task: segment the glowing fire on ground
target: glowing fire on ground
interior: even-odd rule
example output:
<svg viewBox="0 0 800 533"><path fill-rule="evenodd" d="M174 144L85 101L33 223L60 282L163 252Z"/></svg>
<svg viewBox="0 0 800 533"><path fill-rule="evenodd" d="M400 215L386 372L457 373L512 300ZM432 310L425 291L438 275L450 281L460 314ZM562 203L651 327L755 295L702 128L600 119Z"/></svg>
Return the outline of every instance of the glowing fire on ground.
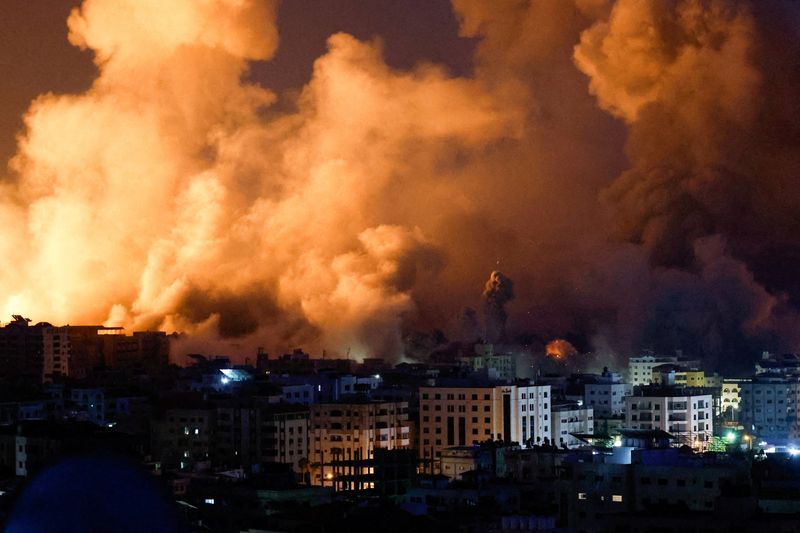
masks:
<svg viewBox="0 0 800 533"><path fill-rule="evenodd" d="M550 357L560 360L568 359L578 353L576 348L569 342L563 339L556 339L547 344L546 349L546 354Z"/></svg>

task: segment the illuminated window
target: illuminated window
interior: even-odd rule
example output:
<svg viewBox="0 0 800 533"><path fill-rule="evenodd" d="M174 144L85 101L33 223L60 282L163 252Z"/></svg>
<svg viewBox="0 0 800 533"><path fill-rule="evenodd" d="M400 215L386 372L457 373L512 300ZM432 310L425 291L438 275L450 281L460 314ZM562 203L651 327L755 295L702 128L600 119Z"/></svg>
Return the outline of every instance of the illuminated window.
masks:
<svg viewBox="0 0 800 533"><path fill-rule="evenodd" d="M587 498L587 494L582 492L580 493L578 493L578 499L581 500L586 500Z"/></svg>
<svg viewBox="0 0 800 533"><path fill-rule="evenodd" d="M612 501L615 502L621 502L623 501L623 497L622 495L618 495L614 494L616 495L612 495Z"/></svg>

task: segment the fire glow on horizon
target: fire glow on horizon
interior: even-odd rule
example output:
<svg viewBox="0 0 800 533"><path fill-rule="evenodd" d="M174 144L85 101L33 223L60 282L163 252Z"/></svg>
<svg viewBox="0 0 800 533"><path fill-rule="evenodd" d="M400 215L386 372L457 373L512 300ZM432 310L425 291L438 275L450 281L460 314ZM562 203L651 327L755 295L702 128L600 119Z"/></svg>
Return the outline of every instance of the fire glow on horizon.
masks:
<svg viewBox="0 0 800 533"><path fill-rule="evenodd" d="M454 315L480 298L480 282L501 263L504 275L494 271L484 294L484 327L495 340L534 330L555 337L577 332L592 343L623 350L642 345L694 348L711 358L743 346L797 346L799 285L764 259L800 250L797 128L800 112L791 102L800 84L793 63L800 39L758 3L721 1L591 0L493 3L480 0L452 0L462 36L477 38L473 74L459 77L428 61L403 71L386 65L380 40L364 42L342 32L329 36L327 52L316 60L310 80L297 94L281 95L247 80L250 63L271 60L279 46L277 3L270 0L85 0L68 19L70 43L94 54L99 73L89 91L74 95L43 94L30 105L9 176L0 187L0 251L10 266L0 274L1 311L59 323L82 322L193 333L195 338L266 338L275 343L396 357L403 352L403 333L414 328L441 328L452 338L475 313Z"/></svg>

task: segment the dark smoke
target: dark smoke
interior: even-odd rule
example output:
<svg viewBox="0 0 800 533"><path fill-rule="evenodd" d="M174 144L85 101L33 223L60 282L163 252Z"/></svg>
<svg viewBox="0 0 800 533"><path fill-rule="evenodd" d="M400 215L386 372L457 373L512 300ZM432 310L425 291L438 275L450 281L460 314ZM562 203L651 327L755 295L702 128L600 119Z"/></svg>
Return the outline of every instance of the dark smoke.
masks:
<svg viewBox="0 0 800 533"><path fill-rule="evenodd" d="M505 336L505 328L508 315L505 309L505 304L514 298L514 285L512 281L499 271L493 271L486 283L483 295L483 309L487 342L492 343L499 342L503 340Z"/></svg>

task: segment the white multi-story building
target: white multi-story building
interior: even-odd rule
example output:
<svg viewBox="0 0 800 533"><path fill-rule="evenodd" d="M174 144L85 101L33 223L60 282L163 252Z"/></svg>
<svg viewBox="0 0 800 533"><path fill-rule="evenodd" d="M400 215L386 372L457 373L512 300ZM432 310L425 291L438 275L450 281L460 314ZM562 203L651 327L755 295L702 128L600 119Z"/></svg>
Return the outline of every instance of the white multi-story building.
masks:
<svg viewBox="0 0 800 533"><path fill-rule="evenodd" d="M311 454L310 461L315 467L312 477L312 484L333 486L336 481L334 477L334 462L351 461L373 458L375 449L401 449L410 447L410 431L407 402L384 402L363 400L359 401L315 404L311 406ZM364 470L363 475L372 474Z"/></svg>
<svg viewBox="0 0 800 533"><path fill-rule="evenodd" d="M551 432L553 444L557 446L571 448L583 445L585 443L572 435L575 434L593 434L594 430L594 420L593 411L592 407L580 406L573 402L557 404L552 406L551 421Z"/></svg>
<svg viewBox="0 0 800 533"><path fill-rule="evenodd" d="M649 352L638 357L629 357L628 381L634 386L647 385L651 384L653 377L653 369L657 366L665 364L675 364L685 367L692 368L700 366L700 362L696 360L685 360L680 358L680 354L672 356L660 355L656 355Z"/></svg>
<svg viewBox="0 0 800 533"><path fill-rule="evenodd" d="M597 383L587 383L584 387L584 405L593 409L595 415L599 418L607 418L622 415L625 409L625 397L630 395L632 391L632 386L627 383L599 382Z"/></svg>
<svg viewBox="0 0 800 533"><path fill-rule="evenodd" d="M791 376L765 375L759 375L749 381L739 383L741 399L740 406L738 413L740 423L744 426L745 430L753 432L760 438L767 439L773 442L778 443L800 439L800 414L797 409L800 404L800 377Z"/></svg>
<svg viewBox="0 0 800 533"><path fill-rule="evenodd" d="M489 385L481 386L448 386L420 387L420 457L434 459L441 457L441 450L448 447L469 445L489 440L537 444L551 442L550 425L550 385Z"/></svg>
<svg viewBox="0 0 800 533"><path fill-rule="evenodd" d="M626 427L632 429L660 429L668 432L676 437L675 443L679 445L689 445L703 448L713 435L713 396L707 389L651 386L636 388L635 394L625 398Z"/></svg>

